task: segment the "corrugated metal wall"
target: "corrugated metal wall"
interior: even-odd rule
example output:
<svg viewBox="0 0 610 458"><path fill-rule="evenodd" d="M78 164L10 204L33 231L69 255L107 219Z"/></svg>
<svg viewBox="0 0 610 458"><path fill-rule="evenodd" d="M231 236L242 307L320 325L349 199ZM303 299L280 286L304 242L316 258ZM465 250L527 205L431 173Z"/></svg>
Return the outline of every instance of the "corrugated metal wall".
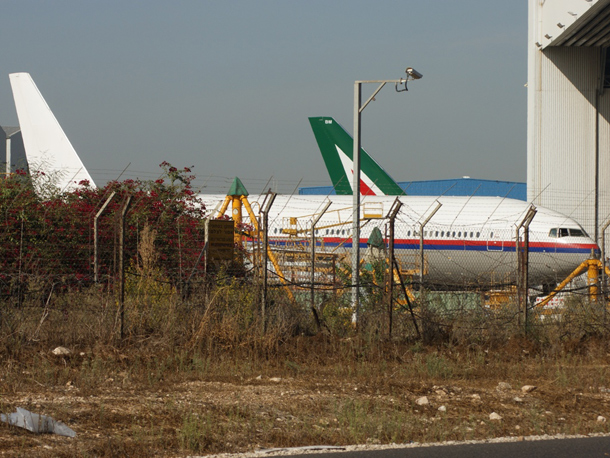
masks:
<svg viewBox="0 0 610 458"><path fill-rule="evenodd" d="M530 2L530 19L528 78L528 166L527 189L528 199L540 205L556 210L574 218L593 236L596 232L595 228L596 182L596 144L599 137L599 181L598 194L599 198L598 229L610 215L610 93L606 92L597 97L601 74L602 48L594 47L548 47L541 50L536 44L539 24L536 18L540 16L535 0Z"/></svg>

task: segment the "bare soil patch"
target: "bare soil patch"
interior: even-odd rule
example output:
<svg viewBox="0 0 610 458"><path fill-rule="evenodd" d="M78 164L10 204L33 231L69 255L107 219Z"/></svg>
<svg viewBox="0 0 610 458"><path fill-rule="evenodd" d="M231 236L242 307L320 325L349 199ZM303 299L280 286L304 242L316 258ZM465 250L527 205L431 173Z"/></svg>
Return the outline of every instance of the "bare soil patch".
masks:
<svg viewBox="0 0 610 458"><path fill-rule="evenodd" d="M127 348L88 350L73 348L70 357L55 356L47 349L21 355L19 361L8 358L2 362L0 376L0 412L12 412L17 406L48 415L66 423L78 433L76 438L34 434L0 423L0 456L171 456L252 451L263 448L313 445L380 444L482 439L505 436L608 433L610 413L609 355L599 344L553 355L532 352L517 345L511 351L497 350L424 347L418 344L387 344L382 348L370 349L365 343L346 340L331 343L304 336L282 344L283 350L265 359L239 356L208 358L202 353L174 351L156 355ZM525 384L537 387L527 393L521 389ZM489 419L492 412L502 417L498 420Z"/></svg>

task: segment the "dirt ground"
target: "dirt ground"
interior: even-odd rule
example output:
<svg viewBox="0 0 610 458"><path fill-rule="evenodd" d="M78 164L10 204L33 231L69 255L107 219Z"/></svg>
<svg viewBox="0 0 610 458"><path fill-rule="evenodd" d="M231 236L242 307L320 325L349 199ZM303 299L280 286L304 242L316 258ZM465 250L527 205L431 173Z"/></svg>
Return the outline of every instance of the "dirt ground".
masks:
<svg viewBox="0 0 610 458"><path fill-rule="evenodd" d="M606 433L610 430L606 419L610 419L610 382L605 358L562 358L551 361L539 358L513 360L511 364L495 364L493 358L450 358L434 353L421 355L404 363L357 363L346 365L319 365L312 369L287 360L283 365L252 365L247 362L226 362L216 366L191 360L183 371L164 369L162 360L153 360L146 364L119 356L105 359L88 354L66 360L42 355L29 366L7 362L0 377L0 412L9 413L20 407L50 416L65 423L77 432L76 438L36 434L0 423L0 456L170 456L253 451L264 448L296 446L430 442L512 436Z"/></svg>

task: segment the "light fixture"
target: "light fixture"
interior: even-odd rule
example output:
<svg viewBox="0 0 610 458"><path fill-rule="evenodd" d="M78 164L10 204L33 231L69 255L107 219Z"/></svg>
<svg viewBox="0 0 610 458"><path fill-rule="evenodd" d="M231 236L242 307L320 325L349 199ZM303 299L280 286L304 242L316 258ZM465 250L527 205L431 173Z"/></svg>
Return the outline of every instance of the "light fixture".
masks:
<svg viewBox="0 0 610 458"><path fill-rule="evenodd" d="M421 79L423 75L411 67L407 67L405 71L408 76L415 80L420 79Z"/></svg>
<svg viewBox="0 0 610 458"><path fill-rule="evenodd" d="M405 79L401 78L395 85L396 92L401 92L408 91L407 82L411 80L417 80L422 78L423 76L422 74L411 67L407 67L405 71L407 78Z"/></svg>

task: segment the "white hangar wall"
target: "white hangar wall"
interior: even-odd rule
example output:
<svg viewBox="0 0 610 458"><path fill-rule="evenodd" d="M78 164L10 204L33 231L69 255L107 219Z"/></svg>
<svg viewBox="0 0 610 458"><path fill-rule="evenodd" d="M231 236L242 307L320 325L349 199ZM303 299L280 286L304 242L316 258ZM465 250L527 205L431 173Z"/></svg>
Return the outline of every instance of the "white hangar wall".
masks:
<svg viewBox="0 0 610 458"><path fill-rule="evenodd" d="M593 236L601 237L600 228L610 216L610 89L604 89L604 78L606 70L606 48L610 34L610 0L586 2L582 0L529 0L528 79L527 197L529 201L558 211L574 218Z"/></svg>

